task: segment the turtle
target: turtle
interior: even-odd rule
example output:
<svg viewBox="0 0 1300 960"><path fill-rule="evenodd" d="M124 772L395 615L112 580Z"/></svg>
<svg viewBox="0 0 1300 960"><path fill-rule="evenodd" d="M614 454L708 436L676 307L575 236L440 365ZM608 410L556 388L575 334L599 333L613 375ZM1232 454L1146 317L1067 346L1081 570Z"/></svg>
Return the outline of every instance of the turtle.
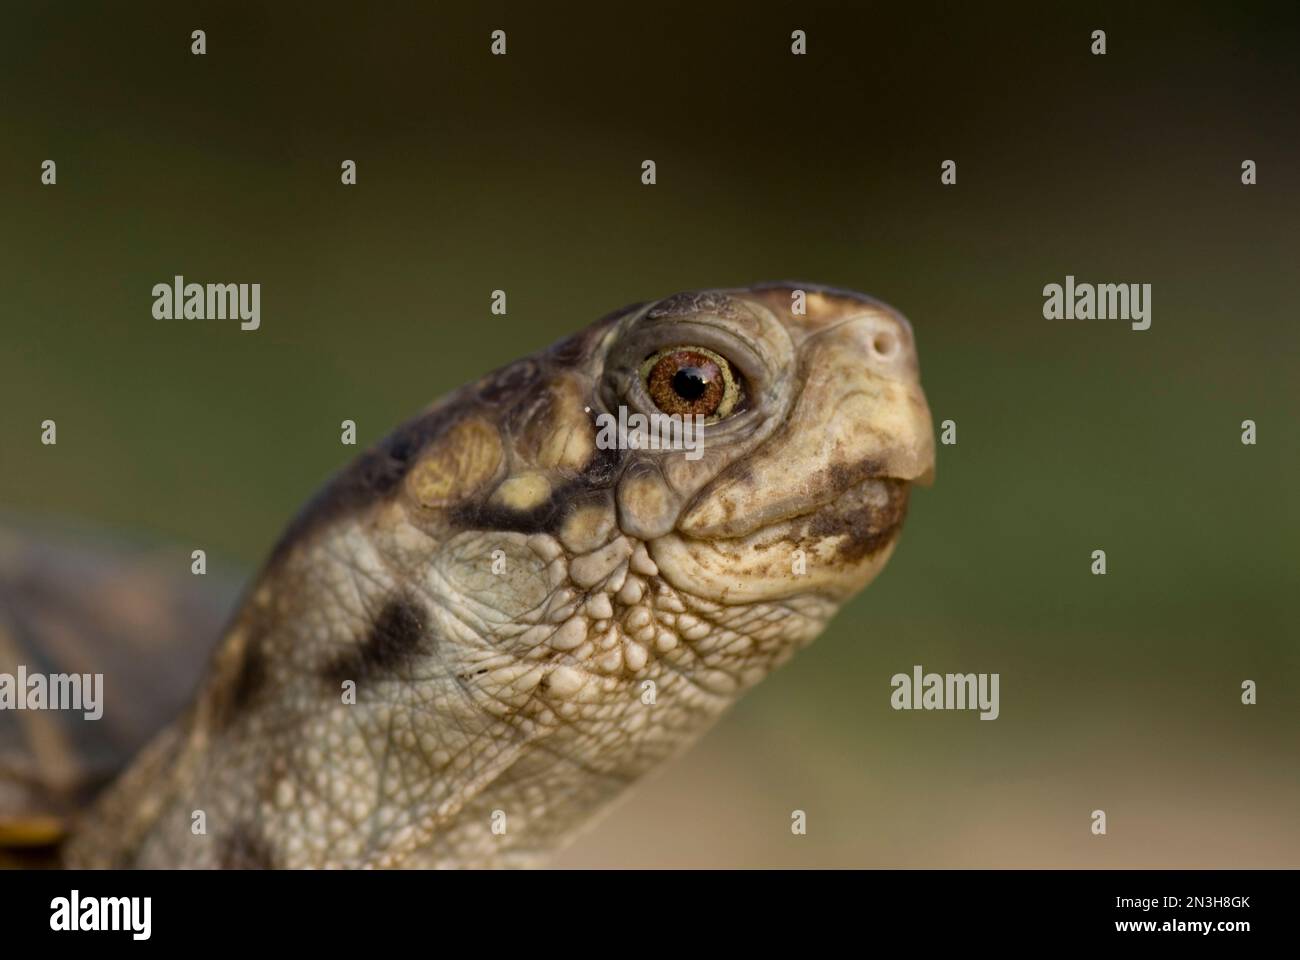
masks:
<svg viewBox="0 0 1300 960"><path fill-rule="evenodd" d="M21 537L0 553L0 667L104 675L104 719L95 723L76 713L0 711L0 846L6 861L83 868L409 868L538 866L574 838L637 781L686 749L748 690L818 636L839 608L878 575L897 545L913 486L933 483L935 448L911 324L894 307L855 291L800 282L688 291L616 310L550 347L470 382L420 411L335 474L291 521L226 618L213 601L160 575L157 555L100 551L74 570L75 547L37 548Z"/></svg>

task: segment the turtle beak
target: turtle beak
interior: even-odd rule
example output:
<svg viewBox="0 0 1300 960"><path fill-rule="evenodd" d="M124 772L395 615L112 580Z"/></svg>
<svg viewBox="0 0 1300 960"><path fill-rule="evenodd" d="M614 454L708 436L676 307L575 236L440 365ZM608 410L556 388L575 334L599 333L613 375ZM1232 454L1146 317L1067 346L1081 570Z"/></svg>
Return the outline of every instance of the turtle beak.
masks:
<svg viewBox="0 0 1300 960"><path fill-rule="evenodd" d="M707 488L678 524L682 533L695 537L734 537L821 508L868 481L890 479L930 486L934 482L935 452L931 415L922 389L911 330L905 320L882 305L826 327L804 340L799 349L800 391L783 425L751 456L745 470L728 473Z"/></svg>

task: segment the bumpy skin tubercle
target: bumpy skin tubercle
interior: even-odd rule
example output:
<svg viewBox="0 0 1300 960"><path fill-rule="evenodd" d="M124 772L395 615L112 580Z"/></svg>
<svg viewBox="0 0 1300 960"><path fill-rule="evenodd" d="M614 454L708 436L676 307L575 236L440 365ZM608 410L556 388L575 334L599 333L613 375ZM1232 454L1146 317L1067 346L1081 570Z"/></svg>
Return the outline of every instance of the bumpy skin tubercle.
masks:
<svg viewBox="0 0 1300 960"><path fill-rule="evenodd" d="M177 725L161 734L75 828L64 861L77 866L421 867L525 864L564 843L632 782L690 744L741 694L814 638L837 608L877 574L893 550L913 483L931 477L935 450L911 329L896 311L858 294L797 283L681 294L613 314L544 353L512 364L450 395L405 425L331 481L286 532L227 630L194 705ZM707 402L718 356L744 390L733 411L706 426L700 450L606 449L596 442L601 414L657 412L642 366L657 353L680 347L682 372L659 370L653 390L679 389L682 404ZM793 313L794 291L805 291L806 313Z"/></svg>

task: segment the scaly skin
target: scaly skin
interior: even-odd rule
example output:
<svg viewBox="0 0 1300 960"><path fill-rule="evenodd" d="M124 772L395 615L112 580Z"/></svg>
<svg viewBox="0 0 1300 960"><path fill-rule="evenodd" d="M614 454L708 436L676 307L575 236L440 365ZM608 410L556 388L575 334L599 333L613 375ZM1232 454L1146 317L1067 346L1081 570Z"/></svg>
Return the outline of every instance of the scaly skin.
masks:
<svg viewBox="0 0 1300 960"><path fill-rule="evenodd" d="M77 826L64 861L77 866L423 867L528 864L566 841L630 784L694 741L738 696L815 638L838 607L874 577L890 555L904 515L910 481L930 479L935 451L910 328L892 309L857 294L808 286L806 316L791 313L793 284L685 294L611 315L567 341L457 391L405 425L333 480L287 531L229 627L192 709L152 744ZM598 449L595 417L624 403L631 411L656 412L640 367L656 350L681 346L707 349L729 360L746 381L747 406L707 428L700 459L675 451ZM201 810L206 833L191 829Z"/></svg>

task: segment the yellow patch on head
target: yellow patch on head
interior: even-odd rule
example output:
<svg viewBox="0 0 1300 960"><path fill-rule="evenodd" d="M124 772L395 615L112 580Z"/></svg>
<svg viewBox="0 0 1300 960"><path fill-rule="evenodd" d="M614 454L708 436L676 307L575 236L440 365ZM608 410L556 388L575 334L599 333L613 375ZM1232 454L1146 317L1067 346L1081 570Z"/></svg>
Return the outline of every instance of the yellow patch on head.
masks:
<svg viewBox="0 0 1300 960"><path fill-rule="evenodd" d="M502 459L503 449L498 431L483 419L474 416L456 424L438 439L409 472L406 482L407 489L417 502L426 507L443 507L469 498L495 475Z"/></svg>
<svg viewBox="0 0 1300 960"><path fill-rule="evenodd" d="M595 433L592 418L585 409L585 387L583 381L571 375L563 375L549 388L545 402L536 407L521 431L521 452L525 460L542 469L556 469L578 472L588 465L595 451Z"/></svg>
<svg viewBox="0 0 1300 960"><path fill-rule="evenodd" d="M806 296L806 305L807 315L814 320L822 320L842 312L841 298L830 296L824 292L818 291L809 291Z"/></svg>
<svg viewBox="0 0 1300 960"><path fill-rule="evenodd" d="M538 455L539 466L550 468L559 468L579 471L589 462L594 451L594 437L589 423L585 420L578 424L570 423L558 424L544 441Z"/></svg>
<svg viewBox="0 0 1300 960"><path fill-rule="evenodd" d="M502 482L492 496L492 502L516 511L525 511L535 508L547 500L551 492L551 485L547 477L539 473L527 473L508 478Z"/></svg>

